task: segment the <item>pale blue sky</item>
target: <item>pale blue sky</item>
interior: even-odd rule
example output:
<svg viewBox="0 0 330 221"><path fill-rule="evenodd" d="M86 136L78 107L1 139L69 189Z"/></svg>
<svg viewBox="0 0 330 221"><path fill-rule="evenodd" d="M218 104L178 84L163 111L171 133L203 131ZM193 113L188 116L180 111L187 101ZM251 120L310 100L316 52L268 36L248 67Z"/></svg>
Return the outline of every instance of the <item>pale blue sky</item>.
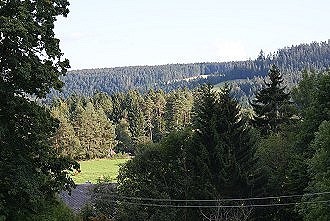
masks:
<svg viewBox="0 0 330 221"><path fill-rule="evenodd" d="M56 35L61 41L61 48L65 55L70 61L72 69L114 67L119 66L164 64L171 63L183 63L217 61L242 60L250 58L255 59L261 49L267 52L275 51L276 49L301 43L309 43L313 41L327 41L330 37L330 0L220 0L71 0L70 11L68 18L59 18L55 26Z"/></svg>

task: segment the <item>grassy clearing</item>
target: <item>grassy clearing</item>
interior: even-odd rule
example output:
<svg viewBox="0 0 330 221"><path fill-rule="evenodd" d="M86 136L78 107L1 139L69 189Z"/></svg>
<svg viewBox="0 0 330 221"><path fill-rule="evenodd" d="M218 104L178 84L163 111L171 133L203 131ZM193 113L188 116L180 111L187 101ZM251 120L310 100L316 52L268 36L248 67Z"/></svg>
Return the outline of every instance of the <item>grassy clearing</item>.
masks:
<svg viewBox="0 0 330 221"><path fill-rule="evenodd" d="M81 184L87 182L85 181L89 181L93 183L97 183L98 180L104 178L110 178L110 179L115 181L118 174L119 166L124 163L128 161L128 159L100 159L96 160L82 161L80 162L81 172L73 176L73 180L74 180L76 184Z"/></svg>

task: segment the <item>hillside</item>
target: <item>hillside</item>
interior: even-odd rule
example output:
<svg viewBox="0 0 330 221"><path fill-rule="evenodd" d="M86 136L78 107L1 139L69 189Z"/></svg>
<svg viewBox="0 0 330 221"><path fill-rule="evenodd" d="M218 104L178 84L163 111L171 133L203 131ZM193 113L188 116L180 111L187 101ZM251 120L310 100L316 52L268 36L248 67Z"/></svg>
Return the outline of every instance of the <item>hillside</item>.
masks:
<svg viewBox="0 0 330 221"><path fill-rule="evenodd" d="M225 62L202 63L182 64L172 64L153 66L139 66L93 69L76 70L68 72L62 79L65 83L62 93L52 91L52 96L66 97L74 93L82 95L91 95L98 91L104 92L111 94L132 89L136 89L142 92L152 88L168 91L177 88L184 87L193 88L203 83L217 84L228 80L245 79L253 79L254 82L262 82L261 78L265 76L270 65L273 64L277 65L283 73L284 77L289 84L296 84L302 75L298 73L305 69L311 69L322 70L330 67L330 40L327 42L315 42L308 44L301 44L296 46L286 47L270 54L266 55L261 51L257 58L253 60ZM241 92L247 94L251 91L251 82L242 81L243 88Z"/></svg>

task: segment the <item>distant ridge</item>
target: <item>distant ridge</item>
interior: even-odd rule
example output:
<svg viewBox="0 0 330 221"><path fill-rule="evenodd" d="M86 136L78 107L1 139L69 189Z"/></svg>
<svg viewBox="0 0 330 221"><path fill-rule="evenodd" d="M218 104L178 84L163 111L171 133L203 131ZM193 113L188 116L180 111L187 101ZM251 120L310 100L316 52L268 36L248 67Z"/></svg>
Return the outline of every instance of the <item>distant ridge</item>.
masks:
<svg viewBox="0 0 330 221"><path fill-rule="evenodd" d="M149 65L106 68L86 69L69 71L66 76L61 77L65 84L61 93L54 90L50 96L67 97L72 94L91 95L98 91L110 94L135 89L141 91L146 91L150 89L161 89L167 91L184 87L192 88L204 83L218 84L224 81L260 77L264 77L267 73L269 67L272 63L278 66L289 81L295 83L300 79L299 72L305 69L323 70L330 67L330 39L326 42L313 42L309 44L302 44L277 50L276 52L265 55L262 51L255 60L236 61L226 62L207 62L183 64L170 64L149 66ZM206 77L200 78L201 75Z"/></svg>

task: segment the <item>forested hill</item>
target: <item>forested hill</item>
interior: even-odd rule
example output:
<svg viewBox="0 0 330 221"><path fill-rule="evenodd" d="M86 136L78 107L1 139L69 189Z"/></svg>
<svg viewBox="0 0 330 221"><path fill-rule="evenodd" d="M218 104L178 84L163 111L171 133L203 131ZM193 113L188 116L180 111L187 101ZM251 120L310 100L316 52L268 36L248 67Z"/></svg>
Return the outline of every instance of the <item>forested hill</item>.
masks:
<svg viewBox="0 0 330 221"><path fill-rule="evenodd" d="M94 69L75 70L68 72L66 76L61 79L65 82L62 93L54 92L51 94L62 97L66 97L74 93L82 95L91 95L97 91L105 92L109 94L134 89L141 91L145 91L151 88L160 89L167 91L180 87L185 87L192 88L202 83L206 83L217 84L227 80L259 78L265 76L271 64L277 65L283 73L285 78L290 82L295 83L300 77L299 71L306 69L326 69L330 67L330 40L327 42L314 42L310 44L302 44L281 49L274 53L266 55L261 51L258 57L254 60L222 62L183 64L172 64L153 66L140 66Z"/></svg>

